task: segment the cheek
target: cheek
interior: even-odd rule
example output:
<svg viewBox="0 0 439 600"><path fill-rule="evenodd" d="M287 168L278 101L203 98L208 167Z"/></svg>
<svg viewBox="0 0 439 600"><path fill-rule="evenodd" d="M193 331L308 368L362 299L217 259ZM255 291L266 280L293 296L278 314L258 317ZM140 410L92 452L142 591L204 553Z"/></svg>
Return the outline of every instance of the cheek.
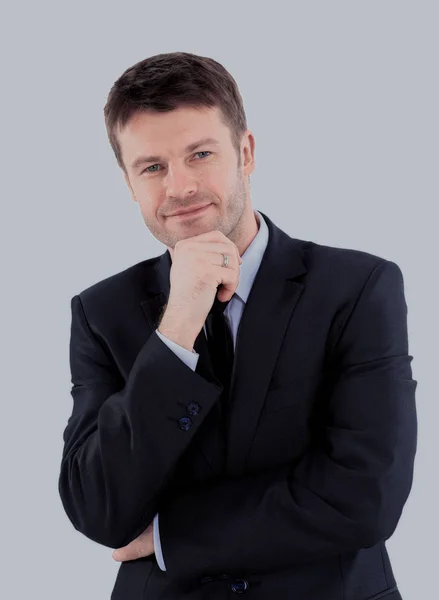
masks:
<svg viewBox="0 0 439 600"><path fill-rule="evenodd" d="M139 190L137 197L139 208L145 220L148 220L149 222L158 220L162 218L159 213L160 202L149 192L147 194L146 190Z"/></svg>
<svg viewBox="0 0 439 600"><path fill-rule="evenodd" d="M229 189L233 188L235 180L235 175L228 170L223 167L225 166L215 165L211 165L209 169L207 169L201 175L200 173L199 183L219 197L224 197L227 193Z"/></svg>
<svg viewBox="0 0 439 600"><path fill-rule="evenodd" d="M165 193L163 187L156 182L143 180L145 181L139 181L136 185L135 192L137 200L144 214L154 215L165 199Z"/></svg>

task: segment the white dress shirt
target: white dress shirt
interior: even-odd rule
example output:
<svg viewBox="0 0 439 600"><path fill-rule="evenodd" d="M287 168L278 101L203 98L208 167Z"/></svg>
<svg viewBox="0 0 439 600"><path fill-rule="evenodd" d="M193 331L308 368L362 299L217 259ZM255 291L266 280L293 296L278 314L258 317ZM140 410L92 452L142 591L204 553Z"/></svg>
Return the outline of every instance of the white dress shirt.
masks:
<svg viewBox="0 0 439 600"><path fill-rule="evenodd" d="M240 275L237 288L232 298L228 304L224 312L232 334L234 347L236 346L236 337L238 328L242 313L266 248L269 234L267 225L259 211L254 210L255 216L258 223L258 231L256 235L249 246L241 257L242 263L240 266ZM171 340L162 334L156 328L155 332L168 346L187 366L195 371L198 362L199 354L194 350L190 351ZM166 569L161 548L159 532L159 518L158 513L154 516L153 531L153 539L155 552L157 561L160 568L165 572ZM203 328L206 336L206 329L204 324Z"/></svg>

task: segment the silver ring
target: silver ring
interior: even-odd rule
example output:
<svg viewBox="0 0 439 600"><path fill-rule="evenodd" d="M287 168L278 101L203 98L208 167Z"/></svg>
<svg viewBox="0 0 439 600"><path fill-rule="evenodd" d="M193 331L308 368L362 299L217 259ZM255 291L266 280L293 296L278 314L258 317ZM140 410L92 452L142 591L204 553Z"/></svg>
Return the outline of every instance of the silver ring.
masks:
<svg viewBox="0 0 439 600"><path fill-rule="evenodd" d="M223 265L221 266L226 267L228 267L229 262L229 258L227 254L223 253Z"/></svg>

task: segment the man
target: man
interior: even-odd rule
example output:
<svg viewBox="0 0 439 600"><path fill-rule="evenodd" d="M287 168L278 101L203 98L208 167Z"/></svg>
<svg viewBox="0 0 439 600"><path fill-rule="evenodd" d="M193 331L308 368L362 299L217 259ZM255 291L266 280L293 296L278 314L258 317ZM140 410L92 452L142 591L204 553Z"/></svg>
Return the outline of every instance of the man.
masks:
<svg viewBox="0 0 439 600"><path fill-rule="evenodd" d="M112 87L104 110L109 139L130 190L151 233L167 247L164 254L143 261L97 283L73 297L70 351L73 409L66 428L58 489L66 512L74 527L93 541L115 549L112 558L121 561L112 600L152 598L228 598L231 592L255 599L336 600L401 599L385 544L396 528L411 489L417 440L416 398L407 338L407 309L402 272L394 262L362 251L332 247L289 237L262 212L252 209L248 179L254 168L255 140L247 126L241 97L232 76L213 59L180 52L154 56L129 68Z"/></svg>

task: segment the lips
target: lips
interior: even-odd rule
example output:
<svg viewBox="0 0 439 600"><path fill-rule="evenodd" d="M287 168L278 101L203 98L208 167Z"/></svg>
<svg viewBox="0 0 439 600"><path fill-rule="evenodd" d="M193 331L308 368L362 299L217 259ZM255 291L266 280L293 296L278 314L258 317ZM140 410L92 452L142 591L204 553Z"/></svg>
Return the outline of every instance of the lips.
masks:
<svg viewBox="0 0 439 600"><path fill-rule="evenodd" d="M188 207L184 209L180 209L179 211L172 213L167 216L176 216L191 213L206 207L211 203L203 203L205 204L195 205L197 206Z"/></svg>

